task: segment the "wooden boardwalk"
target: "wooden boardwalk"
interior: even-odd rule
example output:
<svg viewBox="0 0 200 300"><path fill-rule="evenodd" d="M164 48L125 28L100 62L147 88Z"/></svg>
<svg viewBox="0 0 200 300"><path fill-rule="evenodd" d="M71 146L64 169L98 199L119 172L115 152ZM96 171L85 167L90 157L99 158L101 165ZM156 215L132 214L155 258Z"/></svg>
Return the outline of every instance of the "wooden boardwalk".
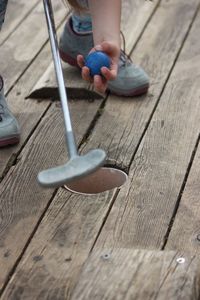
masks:
<svg viewBox="0 0 200 300"><path fill-rule="evenodd" d="M134 62L141 65L151 77L151 85L148 94L137 98L122 98L107 94L99 97L92 88L82 81L77 70L65 65L66 84L68 88L73 125L80 151L84 153L93 148L100 147L108 153L108 164L126 171L130 178L122 188L91 196L72 194L64 189L42 189L36 181L38 172L51 166L59 165L66 161L66 154L62 115L56 87L42 1L38 0L9 1L6 24L0 35L0 71L5 80L5 87L9 105L19 121L21 128L21 140L18 146L0 149L0 299L16 300L27 299L57 300L68 299L118 299L171 299L200 299L200 270L199 265L200 243L200 154L199 139L200 117L200 44L199 34L200 22L200 0L156 0L152 1L132 0L123 1L122 29L126 38L126 52L130 54ZM56 22L59 36L68 11L60 0L54 0Z"/></svg>

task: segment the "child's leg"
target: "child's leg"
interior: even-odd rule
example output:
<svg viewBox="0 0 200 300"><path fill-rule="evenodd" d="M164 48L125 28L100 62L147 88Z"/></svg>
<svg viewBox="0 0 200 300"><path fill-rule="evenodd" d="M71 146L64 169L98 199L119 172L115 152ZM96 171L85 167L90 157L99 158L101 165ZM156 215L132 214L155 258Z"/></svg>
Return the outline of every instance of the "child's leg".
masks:
<svg viewBox="0 0 200 300"><path fill-rule="evenodd" d="M93 46L92 23L91 17L87 8L87 1L83 1L79 0L80 6L84 5L84 11L73 10L72 14L66 23L60 41L60 53L62 60L68 63L73 66L78 66L77 61L77 55L81 53L86 57Z"/></svg>
<svg viewBox="0 0 200 300"><path fill-rule="evenodd" d="M86 0L77 0L78 4L83 8L83 11L78 11L74 10L72 14L72 24L73 30L77 33L81 34L81 33L85 34L87 33L91 33L92 29L92 20L89 11L88 1Z"/></svg>
<svg viewBox="0 0 200 300"><path fill-rule="evenodd" d="M3 79L0 74L0 147L3 147L8 145L15 144L19 142L19 134L20 136L19 130L19 126L16 119L15 118L9 109L4 95L4 86ZM0 30L4 21L5 13L6 12L7 0L0 0Z"/></svg>

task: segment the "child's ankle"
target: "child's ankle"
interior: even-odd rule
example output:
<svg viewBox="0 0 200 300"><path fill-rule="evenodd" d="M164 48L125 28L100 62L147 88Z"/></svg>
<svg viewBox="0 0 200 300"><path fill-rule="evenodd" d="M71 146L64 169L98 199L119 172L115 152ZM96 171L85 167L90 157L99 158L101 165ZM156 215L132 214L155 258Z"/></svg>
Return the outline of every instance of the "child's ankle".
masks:
<svg viewBox="0 0 200 300"><path fill-rule="evenodd" d="M73 31L79 34L87 34L92 32L92 21L90 15L78 16L80 15L73 14L72 17L72 27Z"/></svg>

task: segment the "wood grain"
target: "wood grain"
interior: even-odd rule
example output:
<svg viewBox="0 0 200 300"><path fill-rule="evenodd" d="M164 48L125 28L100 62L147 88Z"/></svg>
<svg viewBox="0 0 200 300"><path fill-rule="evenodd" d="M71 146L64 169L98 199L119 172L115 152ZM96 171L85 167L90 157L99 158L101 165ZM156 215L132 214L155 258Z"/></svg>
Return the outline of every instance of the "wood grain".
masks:
<svg viewBox="0 0 200 300"><path fill-rule="evenodd" d="M86 262L78 280L75 290L71 299L74 300L84 300L88 299L99 300L129 300L133 299L142 300L148 300L152 299L164 300L168 299L173 300L190 299L192 300L199 299L199 274L198 262L194 256L185 257L185 263L181 264L177 262L178 257L176 252L161 252L141 250L121 249L120 248L113 251L97 251L93 253Z"/></svg>
<svg viewBox="0 0 200 300"><path fill-rule="evenodd" d="M52 61L52 57L50 48L49 43L42 48L44 42L45 44L45 39L39 41L37 46L42 49L40 53L27 69L17 83L12 89L7 96L7 99L9 107L18 120L20 126L21 132L20 144L13 147L7 147L1 150L0 161L0 181L4 174L14 162L18 153L28 138L34 130L40 120L42 116L51 104L52 95L49 95L49 97L46 101L42 102L40 98L36 99L39 101L34 100L26 99L33 87L51 63ZM7 57L3 60L5 60L8 74L11 66ZM60 15L55 8L55 17L57 21L56 23L59 23L57 19ZM40 30L46 31L46 39L48 38L47 34L47 30L45 27L45 20L43 20L44 28ZM36 22L37 18L37 14L32 17L32 23ZM11 71L9 78L11 80L10 84L13 84L11 77L14 75ZM8 81L6 85L6 91L10 88ZM63 4L62 6L63 14L67 12L63 9ZM57 2L53 4L56 5L61 1ZM28 32L30 29L25 27ZM19 66L19 72L22 71ZM14 49L10 50L14 53ZM21 31L20 27L18 30ZM42 7L39 8L42 10Z"/></svg>
<svg viewBox="0 0 200 300"><path fill-rule="evenodd" d="M64 156L63 147L60 149L58 149L58 142L56 138L55 150L53 150L53 147L49 147L50 143L54 144L55 136L53 139L54 132L52 136L53 141L47 136L46 138L46 132L51 132L52 131L48 126L53 126L50 120L54 120L58 118L55 111L55 113L50 113L50 118L48 114L43 121L46 122L40 126L36 132L38 142L36 142L34 137L33 144L38 147L42 140L43 145L38 148L40 149L32 147L32 142L26 146L25 150L21 154L17 166L13 170L12 175L8 174L2 183L4 199L9 199L9 193L13 194L13 190L15 190L16 182L18 182L18 186L23 190L23 182L30 185L30 194L34 189L34 195L25 194L23 199L20 198L19 200L17 190L16 192L15 201L20 201L20 206L24 204L21 204L27 199L26 195L31 198L40 195L39 198L41 202L39 207L37 200L33 200L37 205L36 211L30 211L30 216L27 216L27 209L26 212L26 216L22 214L18 215L17 213L17 209L15 206L15 202L10 204L12 206L14 205L13 215L10 216L11 220L8 225L4 225L3 236L6 240L6 244L2 248L2 254L9 253L9 256L11 256L12 243L14 242L13 238L16 234L16 239L17 237L16 232L11 232L12 239L9 239L9 235L7 231L13 223L17 223L16 227L20 233L22 228L26 228L23 233L23 238L18 245L9 260L5 262L4 271L2 275L1 282L3 283L5 276L9 271L16 258L17 258L24 243L30 233L30 229L33 228L33 225L37 220L39 216L44 209L45 205L48 201L52 195L52 191L48 192L44 191L41 194L41 188L37 192L38 188L35 185L35 177L38 171L38 167L42 168L42 166L46 168L51 165L52 165L52 161L59 163L61 158ZM81 119L78 113L77 109L74 105L74 112L79 120L79 125L82 126L78 129L83 133L83 127L81 124ZM84 103L84 105L79 107L79 111L89 113L88 107L88 103ZM8 180L12 180L13 176L17 180L13 184L13 189L12 187L7 190L8 183ZM97 106L99 102L95 102L95 104L91 104L93 112L97 111ZM40 160L35 163L34 159L38 160L37 155L41 155L39 154L42 153L46 156L41 158L41 162ZM59 125L57 122L55 130L61 130ZM90 244L90 248L91 248L95 238L95 234ZM84 259L85 259L90 249L88 248L85 254ZM22 173L22 169L24 174L26 174L26 179L24 179ZM72 268L76 269L78 265L74 264ZM85 123L89 125L88 118L86 116L84 123L86 119L88 121ZM72 284L66 289L71 289L74 283ZM45 152L44 144L47 148L49 150ZM43 135L37 135L39 131ZM56 131L55 135L56 137L59 135ZM98 233L99 227L96 230L96 234ZM19 170L20 177L17 176ZM17 215L17 220L15 217L15 212ZM28 161L26 161L26 157L28 157ZM30 282L32 282L32 278L30 278ZM32 173L30 175L28 170ZM42 202L40 197L44 200ZM53 107L50 112L55 108ZM56 157L54 160L54 154ZM48 223L47 225L48 229L49 227ZM80 252L83 250L80 248ZM4 214L7 215L5 212L4 210ZM26 167L28 168L26 172ZM28 222L26 225L26 220ZM6 250L9 248L11 250ZM104 218L104 215L101 216Z"/></svg>
<svg viewBox="0 0 200 300"><path fill-rule="evenodd" d="M141 144L131 169L130 180L123 188L112 207L117 194L109 193L88 198L81 196L71 196L62 189L55 195L53 190L42 190L36 183L35 179L39 170L65 162L65 153L61 112L58 102L52 105L33 134L18 158L16 165L12 167L1 183L0 201L2 218L0 228L1 236L0 259L3 263L0 272L0 288L4 283L22 252L19 263L5 290L2 299L27 299L31 295L33 299L69 299L82 265L87 257L109 213L109 216L94 250L100 248L117 250L118 247L128 247L132 254L134 246L160 247L166 229L186 170L197 135L197 123L199 123L198 82L192 76L191 82L188 78L179 82L169 82L147 132ZM123 141L124 148L119 148L118 153L122 152L124 165L129 165L135 148L132 146L139 142L158 98L161 93L197 8L198 1L193 0L188 3L182 0L175 3L164 1L148 26L136 50L138 61L144 63L148 70L152 70L152 90L156 96L148 95L147 103L143 103L137 99L133 105L132 99L127 100L111 97L108 102L113 101L110 110L104 112L108 117L104 119L103 132L99 132L99 121L94 130L98 136L98 146L103 144L100 136L114 148L114 138L110 138L105 127L116 134L118 146L121 131L115 131L118 123L127 137ZM171 281L164 271L163 281L154 288L161 295L172 287L170 296L183 295L174 283L180 286L188 285L185 295L198 298L199 294L196 284L199 277L192 271L193 261L190 257L183 273L176 273L176 267L171 270L177 280ZM92 103L73 101L70 106L79 142L92 120L99 106L99 100ZM127 152L125 146L129 139L134 139L134 133L136 138ZM96 146L97 140L87 140L87 148ZM137 124L132 121L133 116L142 127L137 135ZM39 120L34 116L34 122L39 121L46 106L43 104ZM155 272L157 277L151 283L156 285L161 274ZM138 107L141 114L133 114L132 108ZM110 112L115 111L115 104L120 113L109 116ZM43 217L42 222L35 233L37 222ZM131 129L126 125L127 120L131 121ZM55 196L49 209L46 208L54 196ZM113 121L115 125L113 129L109 126ZM137 285L141 288L142 278ZM156 63L159 56L161 64ZM143 111L145 116L140 120ZM145 266L141 272L144 275ZM117 266L116 274L120 271ZM186 146L182 152L182 145ZM145 45L150 47L149 52ZM170 25L167 30L166 24Z"/></svg>
<svg viewBox="0 0 200 300"><path fill-rule="evenodd" d="M123 187L109 216L108 221L105 225L99 240L98 245L110 247L119 247L123 245L130 247L153 248L161 248L163 243L164 237L171 219L185 176L199 132L199 128L200 116L199 112L200 106L198 99L199 91L199 84L197 79L196 82L188 81L188 86L185 82L181 82L175 86L169 84L162 98L159 106L143 140L135 156L129 175L130 180L126 187ZM181 92L187 85L187 92L183 93ZM188 101L189 98L192 102Z"/></svg>
<svg viewBox="0 0 200 300"><path fill-rule="evenodd" d="M93 85L83 80L81 74L80 69L71 66L66 63L62 63L63 67L63 73L67 94L70 99L88 99L92 100L97 99L102 99L106 97L106 93L100 93L95 91ZM53 98L59 100L59 94L57 81L55 73L54 64L55 63L51 62L48 67L33 87L29 94L27 94L27 98L36 99L46 99Z"/></svg>
<svg viewBox="0 0 200 300"><path fill-rule="evenodd" d="M8 2L6 14L5 19L5 23L2 30L0 34L0 45L2 45L12 32L14 32L21 22L23 22L24 18L28 17L32 10L39 2L38 0L29 1L23 0L18 0L17 2L13 0L9 0Z"/></svg>
<svg viewBox="0 0 200 300"><path fill-rule="evenodd" d="M144 29L146 28L151 17L154 13L157 8L157 7L161 1L158 0L154 1L149 1L131 0L122 1L121 27L121 30L125 37L126 43L125 42L126 49L126 53L129 54L132 50L136 44L142 34ZM123 42L122 44L122 49L123 47Z"/></svg>
<svg viewBox="0 0 200 300"><path fill-rule="evenodd" d="M31 133L37 125L45 111L47 110L51 103L51 100L41 101L26 99L27 94L37 80L37 77L41 75L47 67L51 61L50 50L49 45L47 45L40 54L37 58L31 65L25 73L7 96L7 101L9 106L13 113L16 117L20 125L21 134L20 139L20 143L13 147L7 147L1 149L0 162L0 180L4 176L5 170L6 172L15 160L17 155L17 154L23 146L26 141L29 137Z"/></svg>
<svg viewBox="0 0 200 300"><path fill-rule="evenodd" d="M9 273L23 249L25 245L47 205L54 193L54 189L44 189L39 186L36 179L38 172L44 169L62 164L67 161L63 121L61 110L60 103L54 103L49 110L34 133L24 149L20 154L16 165L11 168L1 183L0 188L0 204L1 212L0 235L0 259L1 263L0 274L0 287L1 289ZM99 105L99 101L87 104L87 110L84 109L85 105L84 101L78 101L78 103L74 101L70 103L70 108L76 107L75 113L72 115L73 125L77 141L79 142L93 118ZM9 253L8 257L5 253Z"/></svg>
<svg viewBox="0 0 200 300"><path fill-rule="evenodd" d="M117 97L111 95L108 100L93 134L90 139L90 143L97 145L105 149L112 164L115 164L127 169L134 153L146 128L164 87L177 56L198 5L198 1L193 1L189 3L187 0L179 0L172 3L172 1L162 1L157 10L153 18L146 29L135 50L132 55L132 59L146 70L150 77L150 89L148 94L142 97L127 98ZM82 149L87 151L87 143ZM184 57L181 63L184 66ZM192 69L190 68L192 75Z"/></svg>
<svg viewBox="0 0 200 300"><path fill-rule="evenodd" d="M13 33L6 41L1 47L0 55L1 67L1 73L5 80L5 91L7 91L13 86L15 82L19 77L27 68L38 53L47 41L48 39L48 35L45 20L43 4L40 0L39 4L33 10L29 17L25 19L19 27ZM54 6L55 17L56 19L56 23L61 22L66 15L66 10L64 5L61 0L57 0Z"/></svg>
<svg viewBox="0 0 200 300"><path fill-rule="evenodd" d="M97 242L97 247L108 247L112 249L117 247L138 248L161 248L178 198L180 193L195 145L199 135L200 113L200 106L199 97L200 93L199 78L194 76L189 67L187 74L187 79L174 82L173 79L169 79L150 124L141 142L130 169L129 182L121 190L110 213L107 221ZM200 23L198 15L196 20L185 44L183 49L183 53L188 51L191 55L191 42L196 41L193 47L197 49L199 44L198 38L196 36ZM180 55L180 61L182 61L182 55Z"/></svg>
<svg viewBox="0 0 200 300"><path fill-rule="evenodd" d="M86 259L96 236L102 223L115 191L107 192L97 195L90 196L74 195L70 194L65 189L60 189L42 222L23 258L2 298L11 300L22 299L53 299L58 300L65 299L69 299L82 265ZM8 257L3 259L5 262L10 259Z"/></svg>
<svg viewBox="0 0 200 300"><path fill-rule="evenodd" d="M174 249L182 253L187 252L193 254L199 254L199 233L200 229L199 224L199 196L200 186L199 182L200 152L199 145L192 166L188 179L180 200L180 204L166 247L168 249ZM187 78L190 78L187 85L185 85L184 89L192 90L198 83L200 76L200 66L199 61L200 57L199 50L199 44L198 33L200 24L199 15L192 29L192 31L181 54L181 59L176 63L176 67L171 77L171 79L176 86L177 81L187 82ZM195 98L188 96L187 101L193 105L192 101L199 102L200 96L200 91L198 87L194 97ZM189 112L185 119L186 125L188 118L195 118L197 112ZM200 128L198 121L197 128L198 133ZM192 140L193 144L196 140ZM191 131L191 128L187 129Z"/></svg>
<svg viewBox="0 0 200 300"><path fill-rule="evenodd" d="M200 233L199 216L200 212L199 208L200 194L200 180L199 182L200 174L200 148L198 147L189 177L183 193L181 199L180 205L177 212L173 226L171 231L166 245L166 249L175 249L181 253L188 253L199 256L200 250Z"/></svg>

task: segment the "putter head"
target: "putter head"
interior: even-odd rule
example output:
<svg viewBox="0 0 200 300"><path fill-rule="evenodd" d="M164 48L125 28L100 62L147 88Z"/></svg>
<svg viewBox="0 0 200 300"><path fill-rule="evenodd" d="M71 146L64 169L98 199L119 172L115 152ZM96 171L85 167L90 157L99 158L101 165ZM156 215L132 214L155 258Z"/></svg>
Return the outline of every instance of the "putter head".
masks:
<svg viewBox="0 0 200 300"><path fill-rule="evenodd" d="M86 155L80 156L76 156L69 160L66 164L53 168L42 171L38 174L38 181L41 186L46 187L58 187L62 186L67 183L72 181L83 177L95 171L104 164L106 158L106 154L102 149L90 150Z"/></svg>

